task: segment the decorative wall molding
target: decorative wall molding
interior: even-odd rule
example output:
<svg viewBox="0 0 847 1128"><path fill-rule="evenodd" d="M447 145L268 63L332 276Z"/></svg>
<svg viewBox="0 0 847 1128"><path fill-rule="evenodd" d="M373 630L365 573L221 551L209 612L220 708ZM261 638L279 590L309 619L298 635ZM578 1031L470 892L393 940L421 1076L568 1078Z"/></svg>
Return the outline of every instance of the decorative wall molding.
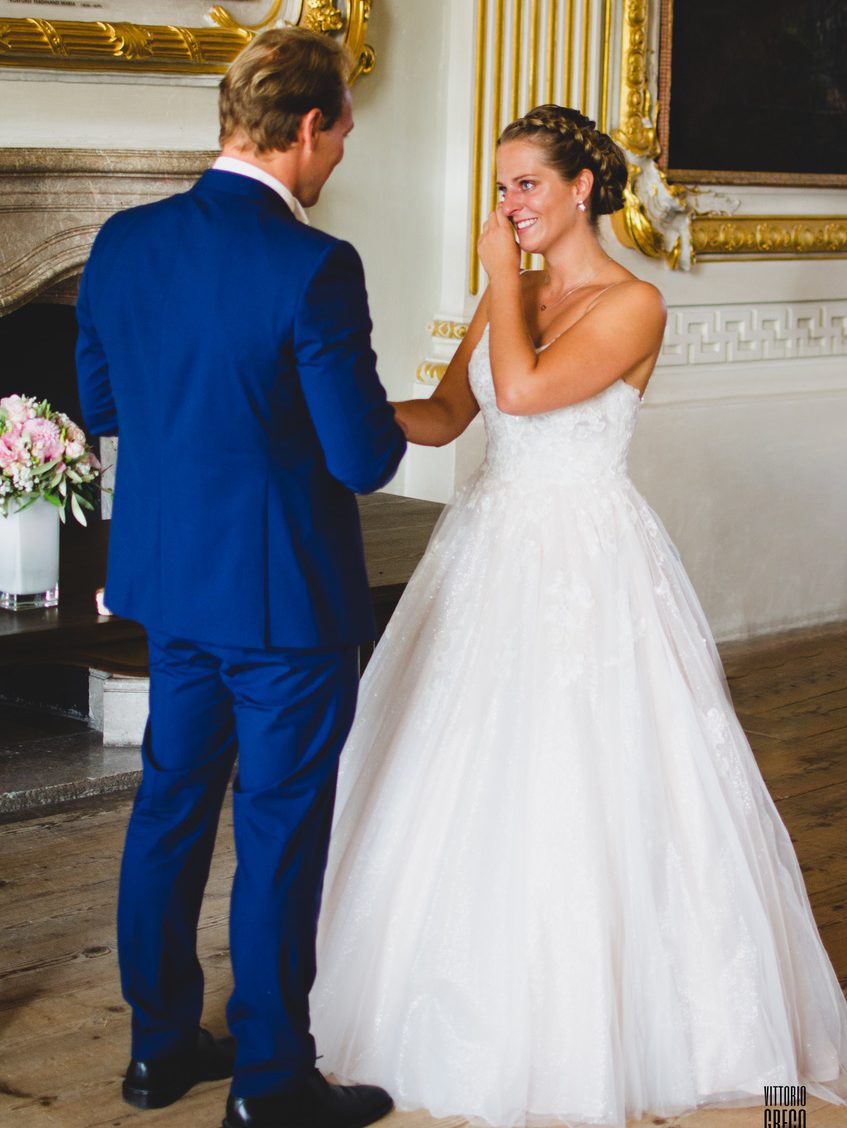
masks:
<svg viewBox="0 0 847 1128"><path fill-rule="evenodd" d="M81 272L100 226L114 212L188 189L216 156L210 152L144 152L44 149L36 150L0 149L0 315L6 314L44 294Z"/></svg>
<svg viewBox="0 0 847 1128"><path fill-rule="evenodd" d="M784 303L677 306L670 307L664 341L656 367L662 369L729 365L845 357L847 353L847 299ZM440 355L422 360L416 371L416 383L435 388L445 374L450 357L468 328L464 321L443 318L434 320L427 327L434 339L434 350ZM845 364L843 378L836 383L847 385L847 368ZM822 390L829 389L830 383L825 381ZM728 391L721 383L722 395Z"/></svg>
<svg viewBox="0 0 847 1128"><path fill-rule="evenodd" d="M416 378L417 382L429 386L436 386L444 376L448 366L447 362L429 360L425 360L418 365L416 372Z"/></svg>
<svg viewBox="0 0 847 1128"><path fill-rule="evenodd" d="M664 344L656 367L724 364L847 356L847 300L835 300L747 305L736 304L720 306L678 306L669 308Z"/></svg>
<svg viewBox="0 0 847 1128"><path fill-rule="evenodd" d="M496 141L504 126L536 105L551 102L577 107L597 121L601 129L607 129L612 48L616 6L612 0L476 0L474 91L470 227L468 253L468 287L471 294L479 293L480 265L476 249L483 221L497 201L494 161Z"/></svg>
<svg viewBox="0 0 847 1128"><path fill-rule="evenodd" d="M713 199L711 207L697 205L704 197L680 183L670 184L658 163L661 151L658 137L657 72L662 63L658 31L660 19L659 0L625 0L621 5L619 123L611 135L625 148L631 172L623 210L612 216L612 226L621 243L651 257L662 258L673 268L689 270L697 258L707 256L776 257L847 256L847 215L737 215L738 202L725 197L723 204Z"/></svg>
<svg viewBox="0 0 847 1128"><path fill-rule="evenodd" d="M427 331L435 338L441 340L462 340L466 334L468 325L463 321L444 319L435 319L427 325Z"/></svg>
<svg viewBox="0 0 847 1128"><path fill-rule="evenodd" d="M426 357L417 367L415 377L417 385L422 385L432 388L436 387L444 376L452 356L467 333L468 321L464 318L441 314L437 314L427 325L427 331L432 338L431 355Z"/></svg>
<svg viewBox="0 0 847 1128"><path fill-rule="evenodd" d="M249 23L232 15L224 4L211 5L206 15L207 26L183 26L128 22L109 18L72 20L50 20L36 17L0 16L0 67L48 68L60 71L179 74L221 74L258 31L288 22L343 38L355 61L354 77L372 70L375 64L375 51L364 42L372 0L345 0L341 8L332 0L269 0L258 22Z"/></svg>
<svg viewBox="0 0 847 1128"><path fill-rule="evenodd" d="M750 255L761 256L842 256L847 254L847 215L817 216L742 216L726 217L695 214L692 218L691 227L693 250L697 257Z"/></svg>

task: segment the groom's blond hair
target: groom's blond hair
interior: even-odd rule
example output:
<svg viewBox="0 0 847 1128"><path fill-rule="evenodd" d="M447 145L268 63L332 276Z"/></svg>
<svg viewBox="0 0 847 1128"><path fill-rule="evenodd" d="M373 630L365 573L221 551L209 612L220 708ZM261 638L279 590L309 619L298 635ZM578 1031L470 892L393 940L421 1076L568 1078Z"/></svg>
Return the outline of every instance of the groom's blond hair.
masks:
<svg viewBox="0 0 847 1128"><path fill-rule="evenodd" d="M220 85L220 143L239 142L259 153L290 148L295 141L302 116L316 108L320 111L320 128L325 131L333 126L342 113L351 70L351 57L344 45L329 37L302 28L290 27L267 31L256 37L235 59Z"/></svg>

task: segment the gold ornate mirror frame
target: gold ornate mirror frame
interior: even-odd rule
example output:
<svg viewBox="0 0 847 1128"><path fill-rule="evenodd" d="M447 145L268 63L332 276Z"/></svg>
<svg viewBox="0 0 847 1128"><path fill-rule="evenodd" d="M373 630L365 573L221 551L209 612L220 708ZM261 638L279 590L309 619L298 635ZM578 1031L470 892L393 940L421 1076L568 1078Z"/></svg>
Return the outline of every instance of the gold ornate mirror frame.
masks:
<svg viewBox="0 0 847 1128"><path fill-rule="evenodd" d="M624 0L623 12L619 125L612 135L625 147L630 164L630 177L624 210L615 215L613 225L620 241L652 257L663 258L673 267L687 268L695 258L732 256L793 258L810 256L829 257L847 256L847 215L745 215L698 211L696 190L679 184L669 184L657 162L659 155L657 108L648 77L648 61L658 7L654 0Z"/></svg>
<svg viewBox="0 0 847 1128"><path fill-rule="evenodd" d="M187 27L87 20L48 20L35 17L0 17L0 66L56 69L66 71L109 71L121 73L200 74L223 74L229 64L256 33L274 25L279 20L284 0L268 0L270 10L255 24L244 24L230 14L224 5L214 5L208 13L209 27ZM364 39L370 14L371 0L301 0L299 17L291 22L325 34L342 35L355 61L354 78L373 69L376 55Z"/></svg>

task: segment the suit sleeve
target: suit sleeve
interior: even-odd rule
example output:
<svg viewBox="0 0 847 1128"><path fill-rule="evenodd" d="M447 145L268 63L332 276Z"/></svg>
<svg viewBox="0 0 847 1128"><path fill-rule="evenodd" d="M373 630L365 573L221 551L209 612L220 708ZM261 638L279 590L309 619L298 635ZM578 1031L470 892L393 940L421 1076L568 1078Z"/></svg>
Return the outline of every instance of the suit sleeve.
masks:
<svg viewBox="0 0 847 1128"><path fill-rule="evenodd" d="M90 306L90 272L96 249L96 244L82 277L76 310L78 329L76 352L77 376L81 406L86 427L92 435L118 435L118 424L117 411L110 383L107 360L95 326Z"/></svg>
<svg viewBox="0 0 847 1128"><path fill-rule="evenodd" d="M376 372L376 358L370 343L371 326L362 263L352 245L340 242L333 245L302 294L295 325L294 348L301 387L330 473L347 488L358 493L369 493L386 484L394 476L407 446Z"/></svg>

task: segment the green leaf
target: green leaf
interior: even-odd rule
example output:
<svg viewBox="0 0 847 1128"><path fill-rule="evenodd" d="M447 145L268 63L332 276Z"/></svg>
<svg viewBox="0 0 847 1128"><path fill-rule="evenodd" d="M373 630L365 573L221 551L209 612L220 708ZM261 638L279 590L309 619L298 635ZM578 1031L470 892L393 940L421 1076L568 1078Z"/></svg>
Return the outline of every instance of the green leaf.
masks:
<svg viewBox="0 0 847 1128"><path fill-rule="evenodd" d="M78 498L76 494L72 492L71 495L71 508L74 516L81 525L86 526L87 522L85 515Z"/></svg>

